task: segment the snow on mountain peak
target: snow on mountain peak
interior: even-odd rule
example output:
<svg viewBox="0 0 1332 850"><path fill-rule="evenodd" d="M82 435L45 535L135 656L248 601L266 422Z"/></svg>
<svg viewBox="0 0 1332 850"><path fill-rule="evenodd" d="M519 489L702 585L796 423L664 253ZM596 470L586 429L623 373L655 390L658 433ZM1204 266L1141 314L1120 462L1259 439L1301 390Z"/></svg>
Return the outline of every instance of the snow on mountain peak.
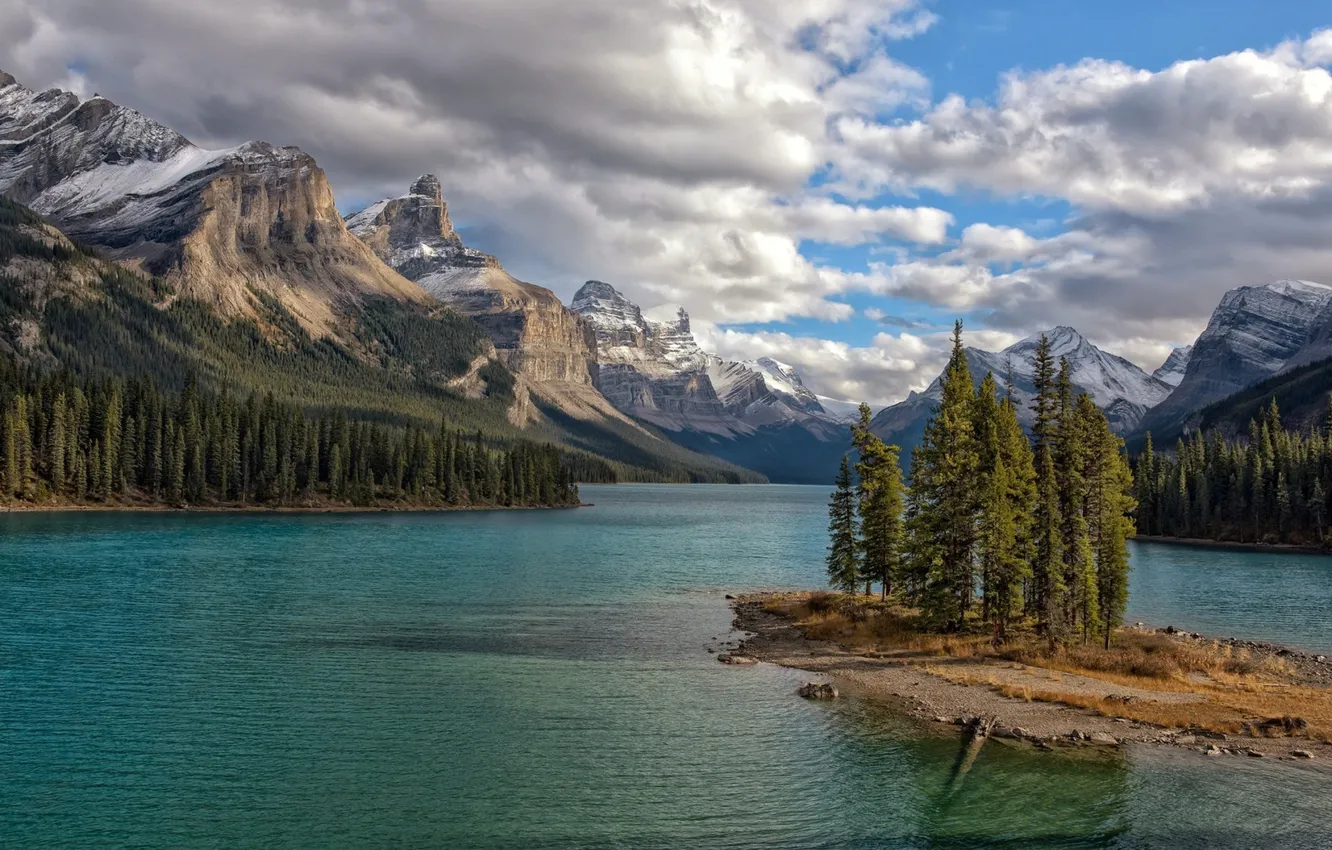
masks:
<svg viewBox="0 0 1332 850"><path fill-rule="evenodd" d="M673 303L666 303L643 311L643 317L650 322L657 324L672 326L681 330L686 333L690 332L690 325L688 313L681 305Z"/></svg>
<svg viewBox="0 0 1332 850"><path fill-rule="evenodd" d="M1154 377L1172 387L1178 387L1183 378L1193 351L1193 345L1176 347L1160 367L1152 373Z"/></svg>

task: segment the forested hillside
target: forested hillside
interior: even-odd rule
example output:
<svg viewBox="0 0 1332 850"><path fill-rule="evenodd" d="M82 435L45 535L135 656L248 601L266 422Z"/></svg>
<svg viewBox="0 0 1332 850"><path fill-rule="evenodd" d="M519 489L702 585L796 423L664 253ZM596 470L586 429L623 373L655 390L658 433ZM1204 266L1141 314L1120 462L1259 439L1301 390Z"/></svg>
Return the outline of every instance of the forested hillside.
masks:
<svg viewBox="0 0 1332 850"><path fill-rule="evenodd" d="M575 479L586 481L649 480L754 480L756 476L639 433L637 443L625 435L551 423L528 434L511 422L508 414L514 402L514 376L494 357L494 348L477 323L443 307L369 297L345 314L348 342L312 337L278 300L256 292L260 316L223 318L207 304L180 296L161 281L104 261L72 242L25 208L0 198L0 349L12 379L0 401L16 417L19 397L36 391L45 376L61 374L67 396L77 387L87 395L94 387L121 387L122 393L152 391L177 400L190 384L198 398L272 398L277 406L297 412L314 426L340 414L352 428L375 426L385 434L482 432L484 444L505 454L540 441L563 445L553 451ZM270 501L274 496L210 490L207 497L225 502L241 497ZM370 499L384 498L382 469ZM42 395L43 415L52 415L51 399ZM333 495L353 499L359 494L333 488ZM9 491L31 496L36 490L12 486ZM150 487L137 495L154 498L162 494ZM59 498L82 498L66 489ZM163 401L167 410L181 401Z"/></svg>
<svg viewBox="0 0 1332 850"><path fill-rule="evenodd" d="M1325 545L1329 514L1328 492L1332 487L1332 413L1317 427L1306 433L1285 428L1275 399L1250 423L1246 436L1234 439L1217 430L1196 433L1176 443L1173 455L1157 452L1149 436L1135 468L1139 503L1138 526L1144 534L1241 542Z"/></svg>

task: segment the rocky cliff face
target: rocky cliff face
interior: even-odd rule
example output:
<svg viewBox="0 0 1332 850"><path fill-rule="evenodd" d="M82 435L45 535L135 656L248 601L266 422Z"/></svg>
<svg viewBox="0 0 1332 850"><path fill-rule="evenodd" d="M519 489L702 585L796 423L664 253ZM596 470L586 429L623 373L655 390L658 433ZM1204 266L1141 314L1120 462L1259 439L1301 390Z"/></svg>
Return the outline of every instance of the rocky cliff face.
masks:
<svg viewBox="0 0 1332 850"><path fill-rule="evenodd" d="M599 384L603 392L619 409L672 431L692 430L727 437L751 434L762 427L794 425L828 436L843 432L804 386L794 368L775 362L731 362L701 350L693 336L687 312L677 305L664 305L645 312L607 283L589 280L576 294L571 308L582 315L598 336Z"/></svg>
<svg viewBox="0 0 1332 850"><path fill-rule="evenodd" d="M1317 332L1320 313L1332 303L1332 288L1307 281L1284 280L1261 286L1242 287L1226 293L1194 346L1182 378L1174 393L1145 417L1140 429L1161 433L1176 427L1192 412L1255 384L1281 371L1310 346L1310 335Z"/></svg>
<svg viewBox="0 0 1332 850"><path fill-rule="evenodd" d="M263 317L262 298L271 297L291 311L306 330L317 336L337 334L340 314L369 296L425 303L423 292L386 266L344 227L325 176L311 157L297 149L252 142L233 149L206 151L177 133L135 111L98 97L84 102L66 91L31 92L6 75L0 75L0 193L27 205L57 223L69 235L176 284L179 294L208 302L225 314Z"/></svg>
<svg viewBox="0 0 1332 850"><path fill-rule="evenodd" d="M393 268L439 300L482 323L509 369L535 385L558 383L594 387L597 341L591 329L549 290L516 280L504 270L496 258L465 246L453 228L438 180L431 174L418 179L405 196L381 201L349 218L347 226Z"/></svg>
<svg viewBox="0 0 1332 850"><path fill-rule="evenodd" d="M1174 349L1163 364L1151 374L1156 378L1172 387L1177 387L1181 382L1183 378L1193 351L1193 345L1179 347Z"/></svg>
<svg viewBox="0 0 1332 850"><path fill-rule="evenodd" d="M1167 397L1172 389L1169 385L1124 359L1100 350L1074 329L1061 326L1046 331L1054 360L1067 359L1076 391L1087 393L1105 413L1112 429L1119 433L1130 432L1149 409ZM1034 396L1034 356L1042 334L1035 334L999 352L967 348L968 365L975 383L979 385L987 373L992 373L1002 389L1009 389L1007 377L1012 376L1011 390L1017 403L1020 421L1029 428L1033 415L1029 407ZM872 429L887 440L898 442L906 451L917 443L941 396L941 375L922 392L912 394L905 400L882 410L873 418Z"/></svg>

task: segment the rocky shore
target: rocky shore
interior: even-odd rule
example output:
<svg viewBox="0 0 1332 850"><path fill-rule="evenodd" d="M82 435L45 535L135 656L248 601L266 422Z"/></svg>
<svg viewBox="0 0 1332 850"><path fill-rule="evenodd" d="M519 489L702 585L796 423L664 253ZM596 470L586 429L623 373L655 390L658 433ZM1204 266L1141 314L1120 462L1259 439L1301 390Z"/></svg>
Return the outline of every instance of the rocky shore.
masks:
<svg viewBox="0 0 1332 850"><path fill-rule="evenodd" d="M1014 745L1049 750L1094 746L1115 747L1128 745L1185 747L1207 755L1332 762L1332 745L1303 735L1302 721L1296 718L1257 719L1239 735L1193 728L1167 728L1059 703L1005 695L1000 689L1012 693L1047 691L1055 682L1061 693L1086 694L1112 704L1146 700L1161 703L1198 701L1207 698L1199 694L1140 689L1096 678L992 659L956 658L907 650L865 651L807 637L794 620L765 607L772 594L752 594L731 598L735 628L743 636L731 645L720 647L719 662L741 665L762 661L809 672L834 685L839 694L873 699L938 729L985 725L990 737ZM1326 659L1267 644L1231 641L1258 655L1266 653L1283 658L1294 682L1313 687L1332 686L1332 667ZM1162 632L1182 641L1203 640L1200 636L1169 629Z"/></svg>

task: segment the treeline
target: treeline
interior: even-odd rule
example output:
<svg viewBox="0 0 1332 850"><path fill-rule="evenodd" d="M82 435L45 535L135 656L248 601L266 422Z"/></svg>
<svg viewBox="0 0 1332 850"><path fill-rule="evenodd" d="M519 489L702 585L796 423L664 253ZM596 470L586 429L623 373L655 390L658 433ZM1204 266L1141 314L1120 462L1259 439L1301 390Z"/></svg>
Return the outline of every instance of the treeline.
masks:
<svg viewBox="0 0 1332 850"><path fill-rule="evenodd" d="M1144 534L1250 543L1325 545L1329 513L1329 492L1332 488L1332 398L1324 423L1307 435L1284 429L1275 399L1249 424L1247 439L1228 440L1215 431L1206 437L1200 430L1177 442L1173 456L1157 453L1149 435L1135 469L1139 516L1138 525Z"/></svg>
<svg viewBox="0 0 1332 850"><path fill-rule="evenodd" d="M1043 338L1036 353L1033 441L1023 432L1012 395L1001 396L993 374L974 385L957 323L952 355L942 380L942 397L913 456L909 487L902 488L897 449L869 433L867 407L855 432L858 483L853 484L849 462L844 461L830 506L830 544L827 564L831 584L848 593L877 582L884 597L894 594L921 611L923 622L942 631L958 631L978 617L1002 644L1014 623L1031 621L1052 647L1072 641L1108 640L1122 622L1128 594L1128 538L1135 532L1131 517L1135 505L1132 473L1121 442L1089 396L1075 393L1066 360L1056 369L1048 341Z"/></svg>
<svg viewBox="0 0 1332 850"><path fill-rule="evenodd" d="M336 337L312 337L283 305L266 293L256 292L252 316L226 318L205 302L177 296L168 279L144 276L99 259L94 252L44 232L41 217L0 196L0 268L21 268L23 279L0 276L0 350L4 357L52 371L65 368L80 380L148 379L165 392L181 393L191 375L202 392L269 393L317 418L341 410L352 421L433 431L442 420L450 430L483 431L494 444L557 443L564 451L565 461L583 482L648 481L758 481L762 476L686 450L626 423L587 423L550 407L542 408L548 423L526 432L507 419L517 391L513 374L495 359L483 364L464 389L455 385L490 348L484 329L475 321L443 306L429 307L367 297L339 316ZM34 260L18 266L14 257Z"/></svg>
<svg viewBox="0 0 1332 850"><path fill-rule="evenodd" d="M0 372L0 500L47 504L124 504L245 506L388 505L448 507L489 506L559 506L579 504L578 488L562 451L552 446L518 441L498 444L479 433L468 436L444 426L431 430L352 420L341 412L313 417L269 394L252 393L245 398L202 391L192 379L180 394L164 394L151 382L132 380L75 381L69 374L45 375L8 366Z"/></svg>

